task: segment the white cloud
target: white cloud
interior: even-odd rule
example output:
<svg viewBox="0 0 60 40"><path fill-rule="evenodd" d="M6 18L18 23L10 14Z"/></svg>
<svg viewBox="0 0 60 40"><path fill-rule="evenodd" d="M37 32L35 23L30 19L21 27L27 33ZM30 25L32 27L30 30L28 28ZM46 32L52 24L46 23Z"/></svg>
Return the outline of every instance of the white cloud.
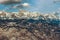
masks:
<svg viewBox="0 0 60 40"><path fill-rule="evenodd" d="M23 3L22 6L27 7L31 4L28 3Z"/></svg>
<svg viewBox="0 0 60 40"><path fill-rule="evenodd" d="M25 7L29 7L31 5L28 3L22 3L24 4L19 4L12 7L14 8Z"/></svg>

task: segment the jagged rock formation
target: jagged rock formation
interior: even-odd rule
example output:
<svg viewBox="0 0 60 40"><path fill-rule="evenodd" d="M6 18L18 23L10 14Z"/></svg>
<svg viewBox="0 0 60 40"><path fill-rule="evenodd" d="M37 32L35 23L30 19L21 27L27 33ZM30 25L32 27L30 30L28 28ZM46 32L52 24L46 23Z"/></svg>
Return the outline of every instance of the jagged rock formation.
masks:
<svg viewBox="0 0 60 40"><path fill-rule="evenodd" d="M55 40L55 38L56 36L55 37L55 32L56 30L60 30L59 23L60 21L55 21L57 20L53 21L55 20L51 21L43 20L38 20L28 19L30 20L25 19L21 19L19 21L17 20L10 21L12 20L8 21L10 20L7 20L3 21L5 20L0 20L0 40ZM59 38L56 38L57 39L59 40ZM58 36L58 35L57 34L57 36Z"/></svg>

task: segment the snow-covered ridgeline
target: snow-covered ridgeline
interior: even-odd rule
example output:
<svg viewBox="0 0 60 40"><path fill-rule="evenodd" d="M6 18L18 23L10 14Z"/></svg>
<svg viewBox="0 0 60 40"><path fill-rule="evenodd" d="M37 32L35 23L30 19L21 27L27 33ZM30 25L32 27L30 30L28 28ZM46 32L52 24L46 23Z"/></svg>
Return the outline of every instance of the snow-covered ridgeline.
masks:
<svg viewBox="0 0 60 40"><path fill-rule="evenodd" d="M56 13L52 13L44 14L36 12L30 12L23 10L22 10L18 12L13 12L9 13L9 12L0 11L0 19L32 19L36 20L41 19L45 20L48 19L60 19L60 18L57 14L56 16Z"/></svg>

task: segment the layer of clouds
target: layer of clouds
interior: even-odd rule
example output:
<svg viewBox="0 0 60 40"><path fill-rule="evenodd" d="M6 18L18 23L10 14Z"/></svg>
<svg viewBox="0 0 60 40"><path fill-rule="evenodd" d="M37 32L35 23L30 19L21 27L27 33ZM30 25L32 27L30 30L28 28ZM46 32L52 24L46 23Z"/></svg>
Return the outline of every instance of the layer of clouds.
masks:
<svg viewBox="0 0 60 40"><path fill-rule="evenodd" d="M21 2L23 0L0 0L0 4L6 4L17 3Z"/></svg>
<svg viewBox="0 0 60 40"><path fill-rule="evenodd" d="M53 0L54 3L59 2L60 2L60 0Z"/></svg>
<svg viewBox="0 0 60 40"><path fill-rule="evenodd" d="M53 0L56 1L60 1L60 0Z"/></svg>
<svg viewBox="0 0 60 40"><path fill-rule="evenodd" d="M22 3L24 4L19 4L12 7L13 8L20 8L23 7L21 8L28 7L31 5L28 3Z"/></svg>
<svg viewBox="0 0 60 40"><path fill-rule="evenodd" d="M0 4L12 4L13 3L13 4L17 4L17 5L16 5L15 6L13 5L13 8L16 8L16 7L28 7L29 6L29 3L25 2L25 0L0 0ZM23 1L26 3L23 3ZM27 1L27 0L26 0ZM17 3L18 3L18 4Z"/></svg>
<svg viewBox="0 0 60 40"><path fill-rule="evenodd" d="M30 4L26 2L28 0L24 1L26 0L1 0L3 1L0 0L0 4L4 4L5 5L6 4L11 6L5 8L4 10L5 10L16 9L14 8L18 9L22 9L26 8L30 6ZM11 5L12 3L16 5ZM17 3L19 4L16 4Z"/></svg>

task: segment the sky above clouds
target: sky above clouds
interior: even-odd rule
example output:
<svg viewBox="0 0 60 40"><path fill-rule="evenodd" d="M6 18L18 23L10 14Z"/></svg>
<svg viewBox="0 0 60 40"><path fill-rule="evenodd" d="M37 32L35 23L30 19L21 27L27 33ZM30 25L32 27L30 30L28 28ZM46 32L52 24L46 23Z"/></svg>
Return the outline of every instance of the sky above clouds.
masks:
<svg viewBox="0 0 60 40"><path fill-rule="evenodd" d="M30 4L30 7L27 8L22 8L22 9L28 10L28 11L37 11L38 12L48 13L48 12L55 12L55 11L59 11L60 10L60 0L22 0L22 2L20 3L21 4L21 3L29 3ZM0 10L3 10L3 9L8 8L10 7L10 5L12 5L12 4L9 4L9 5L0 4ZM18 11L18 9L12 9L8 11ZM14 6L15 4L13 4ZM1 1L0 1L1 2ZM20 9L21 9L21 8Z"/></svg>

